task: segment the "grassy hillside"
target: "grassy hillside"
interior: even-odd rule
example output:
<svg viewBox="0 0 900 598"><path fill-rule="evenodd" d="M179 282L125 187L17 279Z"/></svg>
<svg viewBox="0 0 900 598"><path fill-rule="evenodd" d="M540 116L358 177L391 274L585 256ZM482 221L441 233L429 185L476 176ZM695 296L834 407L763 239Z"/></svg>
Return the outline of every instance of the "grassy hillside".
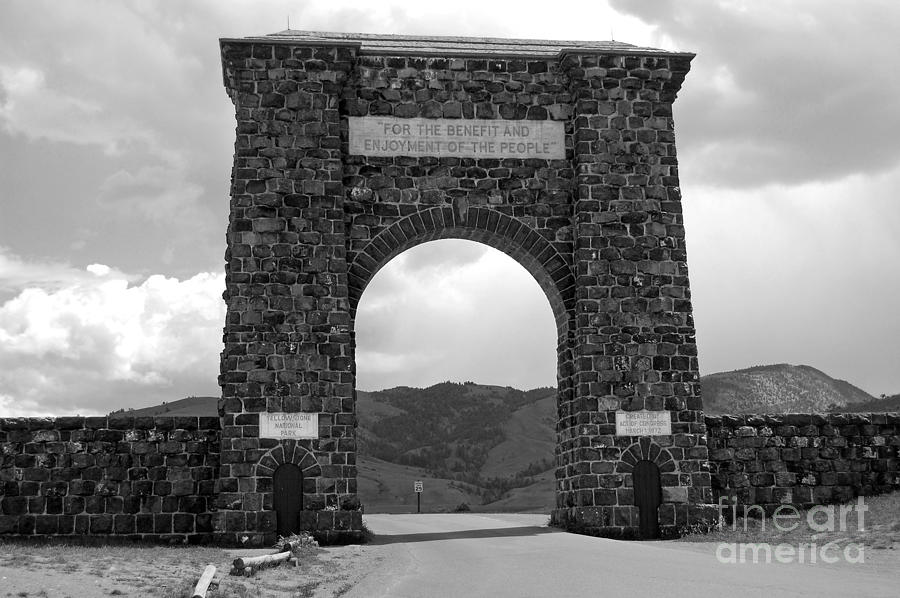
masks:
<svg viewBox="0 0 900 598"><path fill-rule="evenodd" d="M533 478L534 482L530 485L509 490L504 497L488 504L473 508L473 510L480 510L496 512L539 513L548 513L555 508L555 490L556 484L555 473L552 469L543 472Z"/></svg>
<svg viewBox="0 0 900 598"><path fill-rule="evenodd" d="M400 465L360 455L358 459L358 492L367 512L390 513L407 513L416 511L416 495L414 491L414 481L422 481L424 488L422 495L422 512L447 512L452 511L462 504L477 505L481 502L479 495L469 491L466 485L442 478L436 478L421 468Z"/></svg>
<svg viewBox="0 0 900 598"><path fill-rule="evenodd" d="M495 505L497 501L511 496L510 490L541 484L540 475L552 471L555 442L555 389L541 389L525 392L507 387L445 382L425 389L403 387L371 393L358 392L358 433L360 458L369 458L370 474L379 474L382 486L361 485L360 498L369 509L390 510L399 497L408 494L409 479L398 480L395 472L386 470L385 463L405 466L418 475L437 481L442 496L435 504L447 505L457 498L473 508L512 508ZM548 493L552 493L552 480L547 479Z"/></svg>
<svg viewBox="0 0 900 598"><path fill-rule="evenodd" d="M131 416L140 416L144 417L151 416L217 416L218 397L200 396L202 397L190 397L145 408L112 411L110 415L122 413Z"/></svg>
<svg viewBox="0 0 900 598"><path fill-rule="evenodd" d="M551 394L512 412L500 426L503 439L489 451L481 470L482 475L489 477L503 477L512 472L521 471L532 464L547 463L542 469L551 469L556 442L555 428L557 407L555 390Z"/></svg>

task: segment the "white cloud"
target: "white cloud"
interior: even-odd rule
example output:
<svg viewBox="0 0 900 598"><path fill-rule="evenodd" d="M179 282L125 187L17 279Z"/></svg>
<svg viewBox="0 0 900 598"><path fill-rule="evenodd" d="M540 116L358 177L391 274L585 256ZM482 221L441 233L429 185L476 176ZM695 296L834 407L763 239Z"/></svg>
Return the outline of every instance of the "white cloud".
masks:
<svg viewBox="0 0 900 598"><path fill-rule="evenodd" d="M0 372L0 409L7 415L45 413L104 412L124 406L137 407L180 398L187 394L215 394L224 310L221 294L224 287L224 276L202 272L184 281L155 274L137 284L129 284L129 278L102 264L91 264L86 273L54 266L49 270L59 273L48 286L45 275L29 280L18 279L19 292L0 306L0 361L5 365ZM6 257L7 264L22 261Z"/></svg>
<svg viewBox="0 0 900 598"><path fill-rule="evenodd" d="M210 248L225 229L228 170L233 143L233 109L221 85L217 38L222 23L214 6L133 2L26 3L13 1L4 4L0 30L0 149L47 161L46 181L33 181L25 174L11 174L4 188L11 200L25 203L31 193L52 196L44 202L63 202L80 207L73 214L72 229L50 237L39 250L56 243L51 251L86 251L96 261L113 252L133 270L188 273L213 267ZM17 251L37 251L39 240L14 230ZM74 173L88 173L77 187L66 188L57 200L59 182ZM147 240L151 235L165 240L167 246L157 249ZM85 236L76 229L104 229L101 235ZM123 242L139 232L144 235L133 243Z"/></svg>
<svg viewBox="0 0 900 598"><path fill-rule="evenodd" d="M361 298L356 323L358 387L363 390L402 385L423 386L446 380L465 380L527 388L556 384L556 329L548 300L532 276L512 259L500 252L468 241L442 240L419 245L397 256L377 274ZM427 268L421 256L438 252L448 257ZM453 256L478 256L478 260L464 259L454 263Z"/></svg>
<svg viewBox="0 0 900 598"><path fill-rule="evenodd" d="M22 134L31 139L42 139L80 144L101 146L105 152L112 154L118 153L124 145L136 142L152 142L155 135L128 116L111 114L100 101L70 95L61 90L48 87L44 71L21 65L12 67L0 65L0 91L4 99L0 103L0 122L8 133Z"/></svg>
<svg viewBox="0 0 900 598"><path fill-rule="evenodd" d="M677 47L698 53L675 107L681 162L702 165L697 175L706 183L727 187L764 187L772 183L799 184L819 180L837 180L857 172L888 172L900 162L900 147L895 142L900 122L894 99L900 92L900 78L896 77L896 31L886 23L900 21L900 7L897 3L799 0L788 4L770 0L747 2L688 0L676 2L632 2L612 0L613 8L642 20Z"/></svg>
<svg viewBox="0 0 900 598"><path fill-rule="evenodd" d="M132 170L120 169L101 182L97 203L104 209L115 211L119 218L152 223L165 230L166 241L160 252L162 262L169 265L175 258L175 245L180 249L193 249L196 239L211 237L216 223L224 231L224 217L218 221L209 206L203 203L204 188L190 180L183 164L172 160L166 165L143 165Z"/></svg>
<svg viewBox="0 0 900 598"><path fill-rule="evenodd" d="M86 267L87 271L95 275L100 277L108 275L111 271L110 267L103 264L91 264Z"/></svg>
<svg viewBox="0 0 900 598"><path fill-rule="evenodd" d="M900 188L900 168L877 176L854 175L831 183L810 183L798 186L771 185L759 190L726 190L715 187L687 186L684 202L690 272L702 374L762 364L785 362L810 364L833 376L848 380L873 394L898 392L896 365L900 359L900 320L896 316L896 297L900 295L900 276L895 265L900 257L900 241L894 231L900 229L900 215L892 189Z"/></svg>
<svg viewBox="0 0 900 598"><path fill-rule="evenodd" d="M91 264L82 270L60 261L32 260L23 258L15 254L8 248L0 246L0 297L13 292L17 293L24 288L57 289L93 279L97 276L105 276L110 274L131 281L135 278L102 264Z"/></svg>

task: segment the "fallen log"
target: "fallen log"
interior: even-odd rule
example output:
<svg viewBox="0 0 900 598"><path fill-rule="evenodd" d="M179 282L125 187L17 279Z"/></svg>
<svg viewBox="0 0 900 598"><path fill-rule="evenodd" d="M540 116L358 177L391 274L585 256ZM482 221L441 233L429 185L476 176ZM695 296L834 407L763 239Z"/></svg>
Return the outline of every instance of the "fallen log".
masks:
<svg viewBox="0 0 900 598"><path fill-rule="evenodd" d="M195 587L192 594L192 598L205 598L210 584L215 576L216 567L211 564L206 566Z"/></svg>
<svg viewBox="0 0 900 598"><path fill-rule="evenodd" d="M285 541L280 548L280 552L292 552L299 548L303 545L303 541L300 539L296 539L298 540Z"/></svg>
<svg viewBox="0 0 900 598"><path fill-rule="evenodd" d="M286 560L291 557L291 552L287 551L278 553L253 557L240 557L234 560L233 565L235 568L241 570L249 567L254 569L277 564Z"/></svg>

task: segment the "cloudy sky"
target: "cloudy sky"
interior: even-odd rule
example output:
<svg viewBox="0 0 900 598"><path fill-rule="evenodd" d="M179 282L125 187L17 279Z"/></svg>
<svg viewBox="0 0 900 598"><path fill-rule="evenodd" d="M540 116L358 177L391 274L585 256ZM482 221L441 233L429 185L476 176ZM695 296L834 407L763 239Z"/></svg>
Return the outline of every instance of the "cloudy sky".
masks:
<svg viewBox="0 0 900 598"><path fill-rule="evenodd" d="M288 16L294 29L622 41L698 54L675 108L701 374L779 362L811 365L875 394L900 392L900 112L899 3L892 1L565 1L541 3L468 1L202 1L180 2L2 0L0 12L0 414L97 413L197 395L215 395L222 322L223 256L234 123L232 107L222 86L217 40L285 30ZM466 241L440 241L419 246L393 260L364 293L358 318L358 377L361 390L466 379L525 388L555 384L555 334L550 309L538 286L523 269L499 252Z"/></svg>

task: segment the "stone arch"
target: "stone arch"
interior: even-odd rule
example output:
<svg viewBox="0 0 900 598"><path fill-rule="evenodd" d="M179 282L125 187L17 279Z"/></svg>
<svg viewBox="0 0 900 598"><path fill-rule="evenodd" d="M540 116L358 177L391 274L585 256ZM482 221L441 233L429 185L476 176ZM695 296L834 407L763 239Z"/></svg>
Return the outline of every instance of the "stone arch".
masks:
<svg viewBox="0 0 900 598"><path fill-rule="evenodd" d="M669 451L648 437L642 437L639 441L632 444L623 451L617 466L617 472L624 474L631 474L638 461L647 460L657 465L661 474L672 473L676 471L676 462Z"/></svg>
<svg viewBox="0 0 900 598"><path fill-rule="evenodd" d="M466 207L463 201L456 201L453 206L432 207L415 212L396 221L380 231L359 250L348 254L348 291L351 321L355 321L356 312L361 296L377 272L393 258L408 249L428 241L451 238L475 241L504 252L529 272L538 284L548 301L555 321L557 334L557 412L560 418L557 422L557 444L555 449L556 467L566 469L561 449L565 434L561 429L568 424L575 410L573 399L573 348L575 329L576 280L573 271L571 247L567 252L558 248L566 242L552 242L521 219L489 207Z"/></svg>
<svg viewBox="0 0 900 598"><path fill-rule="evenodd" d="M416 212L397 221L377 234L362 250L350 257L348 279L350 310L354 315L363 291L378 271L395 256L410 248L427 241L450 238L471 240L485 244L506 253L532 274L548 298L560 335L564 334L574 311L575 293L575 281L570 262L545 238L520 220L490 208L476 207L465 209L446 207L435 207Z"/></svg>
<svg viewBox="0 0 900 598"><path fill-rule="evenodd" d="M314 454L294 440L282 440L279 444L268 451L260 458L255 467L255 475L259 478L271 478L276 468L283 464L293 464L300 468L304 480L317 478L321 476L321 468Z"/></svg>
<svg viewBox="0 0 900 598"><path fill-rule="evenodd" d="M462 38L414 39L409 47L388 43L385 36L291 32L281 35L222 41L223 72L237 121L226 254L226 313L220 368L222 428L215 535L222 541L271 543L276 529L264 504L278 460L300 460L315 496L304 506L304 525L347 540L363 533L357 490L355 319L358 301L375 273L396 254L421 242L446 238L472 239L505 252L530 272L548 298L558 331L557 503L552 522L569 529L621 537L635 528L632 482L638 456L661 460L663 500L659 523L669 529L716 515L709 478L678 173L671 109L694 55L603 43L510 40L500 44ZM351 143L352 134L387 119L432 119L436 125L494 120L497 125L544 121L536 138L563 148L562 155L495 148L473 158L427 142L424 131L412 131L385 150ZM667 451L646 444L621 452L638 438L616 437L615 419L622 405L656 408L669 404L677 423L670 434L654 437ZM320 436L265 455L277 441L259 437L259 412L317 412ZM525 84L528 95L509 90Z"/></svg>
<svg viewBox="0 0 900 598"><path fill-rule="evenodd" d="M680 485L677 462L667 448L663 447L649 437L642 437L623 451L617 464L616 471L621 474L624 486L630 491L625 494L631 497L631 503L635 506L620 505L621 508L630 510L631 524L640 538L651 539L659 537L659 533L671 534L676 521L683 520L686 515L685 505L673 505L673 501L682 502L679 498L679 488L672 488ZM652 515L643 513L643 509L639 504L641 492L636 483L635 467L642 462L656 465L658 478L657 487L661 492L655 513L651 511ZM680 508L681 514L680 520L676 512Z"/></svg>

